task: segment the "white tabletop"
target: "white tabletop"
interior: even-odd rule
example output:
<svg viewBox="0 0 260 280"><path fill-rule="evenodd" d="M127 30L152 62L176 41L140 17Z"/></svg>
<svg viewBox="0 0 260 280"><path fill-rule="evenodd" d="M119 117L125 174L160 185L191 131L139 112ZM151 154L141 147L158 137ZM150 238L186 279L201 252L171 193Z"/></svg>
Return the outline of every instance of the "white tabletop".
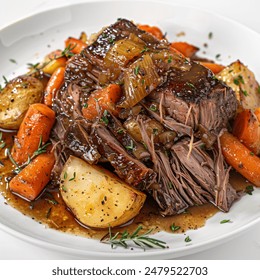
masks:
<svg viewBox="0 0 260 280"><path fill-rule="evenodd" d="M216 1L202 0L171 0L172 3L184 4L198 7L206 10L213 11L242 23L260 33L260 21L259 17L260 5L260 1L256 0L248 0L244 1L236 0L220 0ZM260 259L260 222L251 228L245 233L224 244L208 250L181 258L182 259ZM4 232L0 231L0 260L11 259L76 259L72 256L66 255L34 246L11 236ZM37 11L44 10L50 7L56 7L65 4L80 2L85 2L79 0L75 1L71 0L22 0L0 0L1 5L0 14L0 28Z"/></svg>

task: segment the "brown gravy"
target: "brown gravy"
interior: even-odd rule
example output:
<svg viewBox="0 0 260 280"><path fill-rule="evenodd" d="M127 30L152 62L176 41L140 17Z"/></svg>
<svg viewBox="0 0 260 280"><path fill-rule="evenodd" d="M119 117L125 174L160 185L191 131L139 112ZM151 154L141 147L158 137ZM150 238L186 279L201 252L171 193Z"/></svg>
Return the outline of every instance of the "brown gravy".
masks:
<svg viewBox="0 0 260 280"><path fill-rule="evenodd" d="M0 193L5 199L5 204L10 205L22 213L38 222L46 225L51 228L68 233L98 239L100 239L109 232L106 230L98 230L86 228L82 226L77 222L72 214L68 210L60 195L57 191L51 191L46 192L38 199L31 203L11 193L8 187L7 178L13 176L11 172L13 168L12 164L9 159L5 156L5 148L0 151L0 174L1 178L0 185ZM189 229L196 229L203 226L208 218L209 218L219 211L216 207L211 204L207 204L202 206L191 207L186 212L179 215L167 217L163 217L158 214L158 210L154 202L150 200L147 200L143 208L137 217L127 225L126 225L116 230L120 231L127 230L130 232L134 231L138 225L142 225L144 230L148 230L154 228L153 232L164 231L171 232L170 226L174 224L181 227L177 232L184 232ZM244 189L249 183L235 172L231 176L230 180L233 186L239 191ZM12 134L3 133L3 138L6 143L6 147L12 147Z"/></svg>

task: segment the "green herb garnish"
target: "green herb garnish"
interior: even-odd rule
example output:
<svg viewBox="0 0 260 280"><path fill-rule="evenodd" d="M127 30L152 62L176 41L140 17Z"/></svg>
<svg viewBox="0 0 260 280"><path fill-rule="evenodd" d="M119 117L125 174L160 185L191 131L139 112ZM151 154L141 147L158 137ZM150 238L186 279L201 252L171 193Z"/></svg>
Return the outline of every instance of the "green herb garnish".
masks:
<svg viewBox="0 0 260 280"><path fill-rule="evenodd" d="M52 209L52 207L50 207L47 212L46 214L46 218L49 219Z"/></svg>
<svg viewBox="0 0 260 280"><path fill-rule="evenodd" d="M221 221L220 220L220 224L231 223L231 220L229 219L225 219Z"/></svg>
<svg viewBox="0 0 260 280"><path fill-rule="evenodd" d="M157 106L153 104L151 104L149 108L151 111L156 112L157 110Z"/></svg>
<svg viewBox="0 0 260 280"><path fill-rule="evenodd" d="M148 49L146 45L143 50L142 49L141 54L149 51L149 47Z"/></svg>
<svg viewBox="0 0 260 280"><path fill-rule="evenodd" d="M130 145L124 147L128 150L133 150L134 149L134 145L133 140L130 140Z"/></svg>
<svg viewBox="0 0 260 280"><path fill-rule="evenodd" d="M243 96L248 96L248 94L246 90L242 90L242 93L245 95Z"/></svg>
<svg viewBox="0 0 260 280"><path fill-rule="evenodd" d="M187 85L192 88L195 89L197 88L195 87L194 84L187 82L186 81L186 85Z"/></svg>
<svg viewBox="0 0 260 280"><path fill-rule="evenodd" d="M139 72L140 68L140 66L136 66L134 69L134 74L137 76Z"/></svg>
<svg viewBox="0 0 260 280"><path fill-rule="evenodd" d="M113 249L119 246L126 248L129 248L129 243L132 243L141 248L144 250L147 248L159 249L163 248L163 249L167 248L166 242L150 237L149 234L154 230L152 229L142 234L139 234L142 229L142 226L138 226L136 230L132 233L131 234L127 231L122 232L124 233L116 232L115 234L111 232L111 228L109 226L109 231L107 235L103 238L102 237L101 242L110 244L112 249Z"/></svg>
<svg viewBox="0 0 260 280"><path fill-rule="evenodd" d="M246 188L244 192L248 194L248 195L252 195L253 190L254 192L254 187L252 185L248 185L247 187L246 185Z"/></svg>
<svg viewBox="0 0 260 280"><path fill-rule="evenodd" d="M208 37L210 39L214 38L213 37L213 33L211 32L209 32Z"/></svg>
<svg viewBox="0 0 260 280"><path fill-rule="evenodd" d="M192 240L188 235L185 239L185 242L191 242Z"/></svg>
<svg viewBox="0 0 260 280"><path fill-rule="evenodd" d="M106 124L104 125L108 125L109 121L107 117L108 113L108 112L109 111L105 110L102 117L101 116L101 120Z"/></svg>
<svg viewBox="0 0 260 280"><path fill-rule="evenodd" d="M5 84L8 84L8 80L7 79L5 76L2 76L3 79Z"/></svg>
<svg viewBox="0 0 260 280"><path fill-rule="evenodd" d="M6 151L6 153L8 157L12 163L15 167L14 173L15 172L17 175L21 170L21 169L17 162L14 160L10 152L9 148L7 148Z"/></svg>
<svg viewBox="0 0 260 280"><path fill-rule="evenodd" d="M173 57L171 55L168 59L168 63L171 63L173 59Z"/></svg>
<svg viewBox="0 0 260 280"><path fill-rule="evenodd" d="M172 224L170 227L170 229L174 232L180 229L182 227L178 226L174 225L176 224Z"/></svg>
<svg viewBox="0 0 260 280"><path fill-rule="evenodd" d="M14 59L9 59L9 61L15 64L17 64L16 60Z"/></svg>
<svg viewBox="0 0 260 280"><path fill-rule="evenodd" d="M76 43L74 46L70 46L72 45L70 44L62 51L61 56L62 57L63 56L70 58L71 57L75 55L72 51L77 45ZM53 59L57 59L60 58L60 57L60 56L57 57Z"/></svg>
<svg viewBox="0 0 260 280"><path fill-rule="evenodd" d="M239 85L240 83L244 84L244 80L242 76L240 75L239 74L237 78L234 78L233 82L235 83L233 84Z"/></svg>
<svg viewBox="0 0 260 280"><path fill-rule="evenodd" d="M76 176L76 172L73 172L73 177L72 177L68 180L71 181L75 180Z"/></svg>

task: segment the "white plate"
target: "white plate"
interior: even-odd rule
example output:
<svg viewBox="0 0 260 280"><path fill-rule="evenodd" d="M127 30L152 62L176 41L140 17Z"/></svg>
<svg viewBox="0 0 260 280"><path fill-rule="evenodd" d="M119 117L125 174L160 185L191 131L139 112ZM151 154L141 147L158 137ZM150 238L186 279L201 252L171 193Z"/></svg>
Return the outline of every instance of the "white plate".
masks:
<svg viewBox="0 0 260 280"><path fill-rule="evenodd" d="M260 46L260 35L237 23L216 15L192 8L177 6L171 4L146 1L135 3L128 1L121 2L115 1L99 2L95 1L51 10L35 15L11 25L0 31L1 74L9 79L25 71L27 62L37 62L52 49L63 48L64 39L70 36L77 36L83 29L89 34L98 31L102 26L112 24L117 18L122 17L139 22L158 26L167 33L170 40L174 40L179 32L185 32L186 36L177 39L191 42L207 52L207 57L214 59L217 54L221 54L222 63L226 64L239 58L253 70L259 79L260 65L256 59L258 53L256 46ZM125 259L138 258L151 259L179 257L207 249L230 239L242 232L260 220L260 189L255 191L253 196L246 195L238 202L234 204L229 213L218 213L206 222L206 226L197 230L187 232L193 242L185 243L183 234L170 234L162 232L155 236L159 239L165 240L169 244L169 249L143 251L138 249L132 251L119 248L112 250L109 245L102 244L97 241L67 234L46 228L20 213L11 207L4 204L4 199L0 197L0 228L19 238L37 245L67 253L77 257L90 258L116 258ZM229 219L234 222L220 225L222 219ZM9 58L17 60L17 65L10 63ZM213 39L208 39L209 32L213 32ZM203 43L208 43L208 48L203 47Z"/></svg>

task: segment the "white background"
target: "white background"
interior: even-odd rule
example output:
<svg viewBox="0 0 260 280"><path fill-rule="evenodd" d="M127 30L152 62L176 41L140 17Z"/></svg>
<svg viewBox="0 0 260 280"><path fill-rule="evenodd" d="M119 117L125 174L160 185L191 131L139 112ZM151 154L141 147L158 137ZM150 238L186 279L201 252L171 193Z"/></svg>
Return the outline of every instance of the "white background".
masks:
<svg viewBox="0 0 260 280"><path fill-rule="evenodd" d="M242 23L260 33L260 1L256 0L220 0L216 1L204 0L169 0L170 2L185 5L195 6L206 10L213 11ZM199 253L187 256L181 259L255 259L260 260L260 223L242 235L229 242L212 249ZM27 16L39 11L62 5L63 3L67 4L85 1L59 0L52 1L48 0L0 0L1 5L0 12L0 29L5 26ZM74 257L55 252L46 250L24 242L13 237L1 231L0 232L0 259L70 259ZM259 59L259 54L256 53L256 59ZM0 68L0 76L3 69ZM1 53L0 55L0 63L1 61Z"/></svg>

